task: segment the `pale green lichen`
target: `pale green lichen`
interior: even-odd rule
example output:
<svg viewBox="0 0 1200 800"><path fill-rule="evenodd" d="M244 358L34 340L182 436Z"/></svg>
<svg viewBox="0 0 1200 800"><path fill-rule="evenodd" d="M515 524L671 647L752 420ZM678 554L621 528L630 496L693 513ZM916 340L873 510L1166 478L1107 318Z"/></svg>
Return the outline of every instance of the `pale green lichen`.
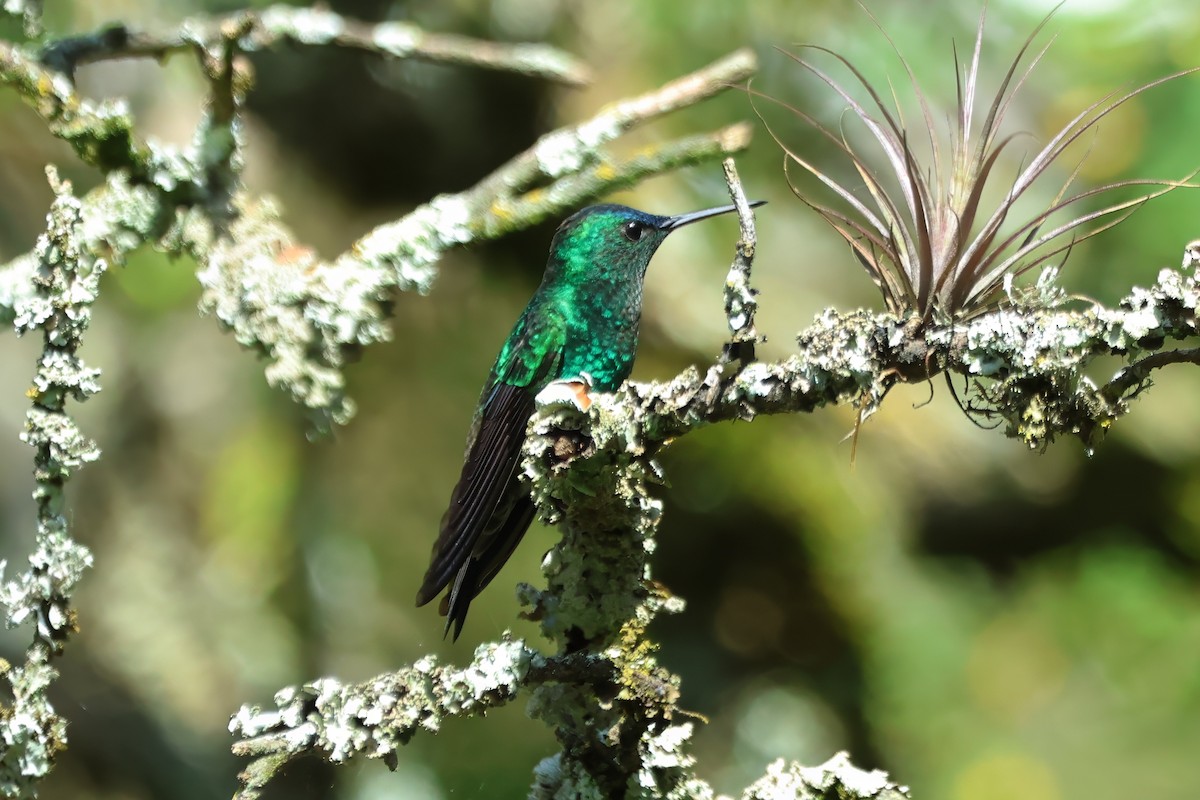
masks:
<svg viewBox="0 0 1200 800"><path fill-rule="evenodd" d="M7 798L23 798L36 797L40 783L53 767L56 755L66 747L66 721L56 713L47 699L47 690L59 674L41 659L31 659L26 665L14 667L0 661L0 672L11 687L12 702L0 702L0 796Z"/></svg>
<svg viewBox="0 0 1200 800"><path fill-rule="evenodd" d="M28 570L0 583L0 599L8 628L33 623L33 637L24 665L3 670L12 690L12 704L0 703L0 793L7 797L34 797L38 781L50 771L55 754L65 746L65 721L56 714L45 693L57 674L46 662L60 651L77 624L70 600L83 574L92 564L91 552L70 538L63 500L63 486L74 470L99 456L95 443L82 434L64 408L68 399L84 400L98 391L99 370L87 367L77 354L99 290L99 278L109 264L88 244L82 203L72 194L70 184L60 181L53 167L46 171L55 195L44 233L38 240L30 281L34 291L13 297L12 318L17 334L42 332L43 348L29 395L33 401L22 438L35 449L34 468L37 515L36 549L30 557Z"/></svg>
<svg viewBox="0 0 1200 800"><path fill-rule="evenodd" d="M819 800L851 798L878 800L901 800L908 797L908 788L892 783L882 770L864 770L853 766L845 752L839 752L825 763L815 767L805 767L779 759L768 766L766 775L747 788L742 796L742 800Z"/></svg>
<svg viewBox="0 0 1200 800"><path fill-rule="evenodd" d="M665 726L659 733L648 733L642 746L641 767L634 779L639 796L669 800L710 800L714 794L710 785L691 774L697 760L688 752L694 727L692 723Z"/></svg>
<svg viewBox="0 0 1200 800"><path fill-rule="evenodd" d="M617 115L599 117L574 127L558 130L542 136L534 146L532 152L537 165L543 175L550 178L558 178L581 170L599 162L598 149L606 143L615 139L623 132L622 121Z"/></svg>
<svg viewBox="0 0 1200 800"><path fill-rule="evenodd" d="M288 687L276 693L274 710L245 705L230 719L229 732L249 742L245 748L248 754L298 753L312 748L320 751L337 764L360 755L387 759L418 730L436 732L445 716L473 714L504 703L513 698L539 656L519 641L506 638L499 642L480 645L471 664L461 671L439 666L435 658L426 657L410 667L361 684L347 685L332 678L322 678L297 687Z"/></svg>
<svg viewBox="0 0 1200 800"><path fill-rule="evenodd" d="M30 252L14 260L0 268L0 326L12 326L15 320L18 306L26 306L33 301L37 289L33 279L37 268L36 253Z"/></svg>
<svg viewBox="0 0 1200 800"><path fill-rule="evenodd" d="M473 213L469 202L460 195L440 195L396 222L379 227L355 243L351 251L337 261L335 266L344 267L357 263L361 267L390 272L390 279L399 290L426 293L431 287L436 264L448 248L470 242L474 237L471 226Z"/></svg>
<svg viewBox="0 0 1200 800"><path fill-rule="evenodd" d="M34 621L38 639L47 642L59 643L72 631L73 615L69 599L85 571L92 566L92 556L89 550L68 537L64 517L57 515L46 520L40 528L37 550L29 558L29 570L0 585L0 603L6 608L6 625L11 628ZM5 570L5 563L0 561L0 580Z"/></svg>
<svg viewBox="0 0 1200 800"><path fill-rule="evenodd" d="M217 317L243 346L258 349L270 358L265 372L269 383L288 392L298 403L339 424L353 415L353 405L346 396L342 367L352 349L390 338L384 306L393 291L415 288L409 281L393 282L386 271L349 260L333 265L320 262L312 250L292 250L289 237L272 202L266 201L250 206L241 206L229 237L215 241L203 257L197 276L203 289L200 302L201 311ZM186 235L205 241L209 235L201 229L193 229Z"/></svg>

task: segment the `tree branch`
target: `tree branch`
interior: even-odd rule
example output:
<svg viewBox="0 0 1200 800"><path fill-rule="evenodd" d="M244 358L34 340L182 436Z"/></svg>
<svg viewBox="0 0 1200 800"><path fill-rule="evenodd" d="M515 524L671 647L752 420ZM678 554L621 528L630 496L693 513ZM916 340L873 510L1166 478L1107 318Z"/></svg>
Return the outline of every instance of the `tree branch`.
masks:
<svg viewBox="0 0 1200 800"><path fill-rule="evenodd" d="M729 157L723 161L723 172L739 217L740 235L736 247L735 256L727 276L724 294L725 312L732 339L723 354L722 361L738 360L743 366L755 360L755 346L761 339L755 327L755 314L757 310L756 291L750 285L751 270L757 243L754 218L739 180L734 159Z"/></svg>
<svg viewBox="0 0 1200 800"><path fill-rule="evenodd" d="M1067 310L1060 292L1044 281L1036 297L1020 298L1010 306L967 323L945 326L919 325L920 319L861 311L844 314L828 309L798 337L799 353L781 362L748 364L721 384L691 368L669 382L627 383L615 401L626 413L618 423L628 427L627 445L634 452L654 452L668 441L710 423L768 414L809 412L823 406L852 401L863 403L870 414L897 381L921 382L949 369L975 381L977 400L971 410L1006 421L1006 435L1022 439L1030 448L1043 449L1061 435L1077 435L1089 450L1097 445L1114 422L1129 409L1128 402L1142 374L1161 364L1192 360L1189 350L1158 354L1139 366L1135 361L1141 353L1155 353L1167 339L1185 339L1197 334L1196 312L1200 291L1196 273L1164 268L1151 289L1136 289L1113 309L1097 305L1081 311ZM1135 365L1098 390L1086 369L1102 355L1128 359Z"/></svg>
<svg viewBox="0 0 1200 800"><path fill-rule="evenodd" d="M48 699L47 689L59 673L48 664L53 656L60 654L70 634L76 630L76 617L71 602L74 589L92 563L92 553L69 536L64 494L65 484L75 470L99 457L97 445L83 434L65 410L67 399L83 401L99 391L99 370L86 366L78 354L107 261L83 246L80 232L86 222L79 202L52 167L46 172L56 197L47 220L47 231L38 240L31 291L14 313L17 334L42 332L43 349L29 395L32 402L21 438L35 449L34 469L37 516L36 549L29 559L29 570L0 585L0 597L8 629L33 623L33 639L26 651L24 665L14 667L0 661L0 670L11 687L12 704L0 703L0 790L7 796L33 796L40 781L51 770L55 755L66 747L66 721L57 714ZM0 577L7 565L0 561Z"/></svg>
<svg viewBox="0 0 1200 800"><path fill-rule="evenodd" d="M385 58L412 59L513 72L579 86L590 82L590 71L581 61L557 48L540 44L500 43L463 36L427 32L413 24L395 21L367 23L324 9L274 5L259 11L241 11L214 18L190 18L173 31L143 33L120 23L95 32L56 40L44 49L40 59L51 68L72 77L79 66L100 61L128 58L163 59L174 52L217 48L236 29L236 49L247 52L285 46L327 46L350 49Z"/></svg>
<svg viewBox="0 0 1200 800"><path fill-rule="evenodd" d="M1169 364L1184 363L1200 364L1200 347L1159 352L1141 359L1118 372L1098 393L1102 398L1110 403L1117 403L1124 399L1130 399L1136 396L1149 385L1149 373L1155 369L1161 368Z"/></svg>
<svg viewBox="0 0 1200 800"><path fill-rule="evenodd" d="M243 706L230 721L230 732L243 738L233 746L233 754L256 759L242 774L243 787L236 796L240 800L254 800L275 772L296 756L319 752L336 764L358 755L382 759L394 769L397 748L421 730L435 734L449 716L476 716L511 701L532 670L545 667L537 652L507 637L500 642L480 645L470 666L459 670L439 666L431 655L410 667L349 687L327 677L299 687L288 687L275 694L275 709L265 711L256 706Z"/></svg>

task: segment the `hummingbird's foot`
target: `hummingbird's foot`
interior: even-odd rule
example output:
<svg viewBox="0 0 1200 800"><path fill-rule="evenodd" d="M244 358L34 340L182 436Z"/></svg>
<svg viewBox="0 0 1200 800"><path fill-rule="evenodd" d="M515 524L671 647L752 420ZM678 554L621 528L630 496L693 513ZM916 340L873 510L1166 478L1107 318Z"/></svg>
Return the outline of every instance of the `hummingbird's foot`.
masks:
<svg viewBox="0 0 1200 800"><path fill-rule="evenodd" d="M562 404L570 404L575 406L578 410L586 412L593 403L589 393L593 384L591 376L585 372L581 372L579 376L551 381L535 398L537 403L545 405Z"/></svg>

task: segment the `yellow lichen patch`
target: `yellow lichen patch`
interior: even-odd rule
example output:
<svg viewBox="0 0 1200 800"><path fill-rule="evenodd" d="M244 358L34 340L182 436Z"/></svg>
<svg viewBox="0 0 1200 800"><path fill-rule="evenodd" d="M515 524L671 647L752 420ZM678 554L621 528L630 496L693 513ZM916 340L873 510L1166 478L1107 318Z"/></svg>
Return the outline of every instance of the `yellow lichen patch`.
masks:
<svg viewBox="0 0 1200 800"><path fill-rule="evenodd" d="M595 176L598 180L605 181L609 181L615 178L617 173L614 167L609 162L603 162L596 167L594 171Z"/></svg>
<svg viewBox="0 0 1200 800"><path fill-rule="evenodd" d="M508 222L512 220L514 215L510 207L506 204L504 200L498 198L492 202L489 211L491 215L504 222Z"/></svg>

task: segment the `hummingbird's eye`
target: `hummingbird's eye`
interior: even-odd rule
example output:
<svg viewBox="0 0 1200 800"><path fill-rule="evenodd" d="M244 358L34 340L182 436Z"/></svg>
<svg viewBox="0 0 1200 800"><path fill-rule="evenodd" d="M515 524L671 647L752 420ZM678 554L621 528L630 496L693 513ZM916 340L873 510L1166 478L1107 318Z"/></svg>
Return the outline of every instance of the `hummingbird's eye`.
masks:
<svg viewBox="0 0 1200 800"><path fill-rule="evenodd" d="M637 221L630 221L623 224L621 229L624 236L629 240L633 242L639 241L645 230L645 225Z"/></svg>

